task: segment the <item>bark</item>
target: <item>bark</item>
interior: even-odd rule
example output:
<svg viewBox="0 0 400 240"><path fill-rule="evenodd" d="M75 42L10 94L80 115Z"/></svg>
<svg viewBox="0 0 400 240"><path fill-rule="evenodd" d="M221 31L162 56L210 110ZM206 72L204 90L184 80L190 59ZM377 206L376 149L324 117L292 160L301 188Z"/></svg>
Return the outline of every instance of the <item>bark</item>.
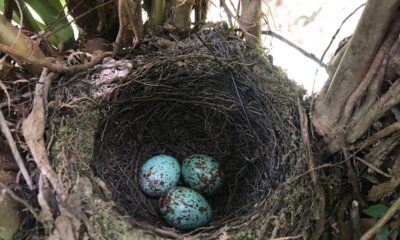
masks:
<svg viewBox="0 0 400 240"><path fill-rule="evenodd" d="M182 31L186 31L190 30L191 26L191 20L190 16L195 2L195 0L176 0L175 5L173 9L173 23L178 29Z"/></svg>
<svg viewBox="0 0 400 240"><path fill-rule="evenodd" d="M165 0L151 0L151 6L149 14L149 24L154 26L155 25L162 25L164 21L164 11L165 13L166 4Z"/></svg>
<svg viewBox="0 0 400 240"><path fill-rule="evenodd" d="M326 93L320 95L316 102L313 114L313 123L317 130L322 136L326 136L331 139L337 132L335 129L341 116L347 101L354 90L358 87L374 58L384 36L400 5L400 0L387 0L384 5L380 0L370 0L367 4L354 34L335 73L331 82L328 82L329 86L325 86Z"/></svg>
<svg viewBox="0 0 400 240"><path fill-rule="evenodd" d="M31 39L11 24L7 19L0 15L0 44L5 45L15 50L19 55L23 55L37 59L44 59L44 55L37 44ZM14 60L20 64L26 69L32 73L37 74L41 73L42 69L41 67L36 65L26 64L21 57L11 55L14 59Z"/></svg>
<svg viewBox="0 0 400 240"><path fill-rule="evenodd" d="M317 132L324 137L324 140L327 144L327 153L334 153L338 151L345 145L356 141L368 131L373 123L383 117L386 113L400 102L400 93L399 80L395 80L387 91L382 94L382 87L386 74L389 58L399 46L398 35L400 31L400 16L394 20L400 5L400 0L391 0L383 4L376 0L370 0L367 4L353 37L347 45L334 59L330 67L330 78L325 85L316 100L312 116L312 122Z"/></svg>
<svg viewBox="0 0 400 240"><path fill-rule="evenodd" d="M261 37L261 23L262 17L261 4L261 0L242 0L242 9L240 21L240 26L245 33L245 37L247 42L255 44L259 44Z"/></svg>

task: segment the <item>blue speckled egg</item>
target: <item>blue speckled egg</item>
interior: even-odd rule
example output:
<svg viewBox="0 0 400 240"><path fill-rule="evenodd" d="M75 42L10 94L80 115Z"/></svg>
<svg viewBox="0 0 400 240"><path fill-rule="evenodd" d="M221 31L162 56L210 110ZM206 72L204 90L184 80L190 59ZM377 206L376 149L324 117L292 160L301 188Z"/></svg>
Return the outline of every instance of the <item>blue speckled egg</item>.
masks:
<svg viewBox="0 0 400 240"><path fill-rule="evenodd" d="M187 157L183 160L182 167L182 174L184 182L191 188L197 191L202 194L209 195L213 194L216 190L220 188L222 184L222 171L220 168L220 164L213 158L209 156L202 154L194 154Z"/></svg>
<svg viewBox="0 0 400 240"><path fill-rule="evenodd" d="M181 172L180 164L174 157L166 155L158 155L151 158L144 163L141 168L138 175L138 182L140 187L143 192L150 196L154 197L158 197L165 193L170 189L176 186L179 180Z"/></svg>
<svg viewBox="0 0 400 240"><path fill-rule="evenodd" d="M160 198L160 212L162 216L172 227L183 230L191 230L202 226L208 223L211 219L212 215L212 211L210 206L205 198L200 194L192 189L184 187L174 187Z"/></svg>

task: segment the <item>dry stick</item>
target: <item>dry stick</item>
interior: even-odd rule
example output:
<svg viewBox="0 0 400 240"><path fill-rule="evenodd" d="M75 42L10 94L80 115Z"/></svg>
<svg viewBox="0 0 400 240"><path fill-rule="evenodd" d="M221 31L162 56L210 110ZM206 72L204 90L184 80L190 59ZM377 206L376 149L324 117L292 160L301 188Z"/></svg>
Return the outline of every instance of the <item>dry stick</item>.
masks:
<svg viewBox="0 0 400 240"><path fill-rule="evenodd" d="M368 130L372 123L381 117L389 110L394 106L400 103L400 79L397 79L392 85L386 93L378 99L378 100L361 119L355 119L350 122L345 141L349 143L353 142Z"/></svg>
<svg viewBox="0 0 400 240"><path fill-rule="evenodd" d="M330 42L325 50L322 55L320 59L321 64L322 63L327 52L330 48L340 31L343 26L347 21L349 19L360 9L364 6L365 6L365 2L358 7L343 20L339 27L336 31L334 35L332 37Z"/></svg>
<svg viewBox="0 0 400 240"><path fill-rule="evenodd" d="M86 70L101 62L105 57L112 56L112 52L103 52L97 55L94 55L94 58L90 62L78 65L71 66L67 66L64 64L58 63L54 63L47 59L41 59L20 53L15 49L9 46L0 43L0 51L4 53L8 54L14 57L20 58L24 62L21 64L29 64L36 65L40 66L44 68L48 68L50 71L58 73L71 74Z"/></svg>
<svg viewBox="0 0 400 240"><path fill-rule="evenodd" d="M313 54L306 51L292 42L285 38L279 34L270 30L266 31L262 31L262 34L265 34L276 38L280 40L290 46L297 50L301 53L308 58L309 58L314 61L322 67L326 67L326 64L325 64L321 61Z"/></svg>
<svg viewBox="0 0 400 240"><path fill-rule="evenodd" d="M33 190L33 185L32 180L25 166L21 156L18 150L10 130L8 127L2 111L0 110L0 120L1 130L7 140L15 160L16 161L21 172L30 190Z"/></svg>
<svg viewBox="0 0 400 240"><path fill-rule="evenodd" d="M46 105L48 90L52 80L56 75L53 73L48 73L48 69L44 68L41 77L36 85L35 94L33 101L33 105L31 113L28 116L22 123L22 132L26 142L37 166L45 177L49 180L59 197L64 200L66 196L66 192L62 183L55 172L50 165L44 140L43 135L45 127L46 115Z"/></svg>
<svg viewBox="0 0 400 240"><path fill-rule="evenodd" d="M6 85L2 83L1 78L0 80L0 89L3 90L5 95L7 99L7 104L5 105L7 105L9 110L10 110L11 100L10 96L7 89ZM0 63L1 65L1 61L0 59ZM1 109L1 105L0 103L0 107Z"/></svg>
<svg viewBox="0 0 400 240"><path fill-rule="evenodd" d="M400 130L400 122L396 122L382 129L374 134L370 137L368 138L360 144L357 145L356 148L361 150L370 145L376 142L380 139L388 136L394 133L395 132Z"/></svg>
<svg viewBox="0 0 400 240"><path fill-rule="evenodd" d="M319 216L317 216L316 228L312 237L312 239L319 239L324 229L325 219L325 193L321 185L318 181L317 174L313 171L311 171L310 174L314 185L316 189L316 194L319 201L318 207L319 213L318 211ZM304 146L306 157L308 161L309 168L314 169L316 168L315 162L311 147L310 141L309 132L308 133L309 128L307 116L298 98L298 108L300 119L300 126L301 130L302 140Z"/></svg>
<svg viewBox="0 0 400 240"><path fill-rule="evenodd" d="M386 173L373 165L369 163L363 159L357 156L355 156L355 159L366 165L368 167L378 173L388 178L392 178L392 176L391 175Z"/></svg>
<svg viewBox="0 0 400 240"><path fill-rule="evenodd" d="M379 231L390 219L400 208L400 196L394 203L380 219L376 223L376 224L361 236L360 240L367 240L369 239Z"/></svg>
<svg viewBox="0 0 400 240"><path fill-rule="evenodd" d="M347 174L349 178L349 183L350 181L353 191L353 197L356 198L363 208L366 205L365 202L361 196L360 191L360 189L357 172L355 170L352 164L351 159L347 150L343 147L342 147L342 151L345 157L345 159L348 159L345 162L346 166ZM342 140L341 146L345 146Z"/></svg>

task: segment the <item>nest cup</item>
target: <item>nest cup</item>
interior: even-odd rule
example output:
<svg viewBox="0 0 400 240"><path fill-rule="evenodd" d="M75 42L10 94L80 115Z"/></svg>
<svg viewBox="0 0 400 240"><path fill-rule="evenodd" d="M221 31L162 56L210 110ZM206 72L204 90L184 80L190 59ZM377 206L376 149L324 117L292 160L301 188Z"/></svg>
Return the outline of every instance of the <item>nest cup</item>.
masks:
<svg viewBox="0 0 400 240"><path fill-rule="evenodd" d="M124 214L132 216L136 221L158 227L169 227L160 216L158 210L158 199L147 196L139 189L137 175L142 164L152 156L160 154L167 154L175 157L181 162L185 156L197 153L210 155L220 162L224 175L222 188L213 195L207 198L213 210L213 217L209 225L195 230L190 234L212 233L224 226L238 226L255 214L263 201L271 192L291 175L293 163L297 156L293 151L299 144L299 129L294 123L297 119L296 101L304 92L285 77L280 70L272 65L270 58L257 48L245 44L239 38L223 36L213 30L203 30L200 35L203 42L196 38L190 39L175 48L154 51L150 54L133 57L133 70L125 82L114 90L111 98L105 105L98 125L92 166L97 176L104 180L112 194L119 210Z"/></svg>

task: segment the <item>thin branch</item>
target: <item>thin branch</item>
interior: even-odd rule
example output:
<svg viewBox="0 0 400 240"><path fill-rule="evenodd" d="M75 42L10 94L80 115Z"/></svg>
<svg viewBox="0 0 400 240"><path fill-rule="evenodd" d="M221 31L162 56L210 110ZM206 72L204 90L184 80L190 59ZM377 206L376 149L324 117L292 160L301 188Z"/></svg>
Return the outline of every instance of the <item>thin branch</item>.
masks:
<svg viewBox="0 0 400 240"><path fill-rule="evenodd" d="M314 170L310 172L312 181L314 185L318 201L318 205L316 210L318 214L316 217L316 224L314 232L311 239L320 239L324 229L325 221L325 216L326 198L324 190L320 183L319 184L317 175ZM316 168L315 160L312 151L310 140L308 119L306 114L298 98L298 108L300 119L301 136L304 147L305 154L308 161L309 168L314 169Z"/></svg>
<svg viewBox="0 0 400 240"><path fill-rule="evenodd" d="M367 167L384 176L388 178L392 178L392 176L391 175L386 173L373 165L361 158L357 156L355 156L355 159L366 165Z"/></svg>
<svg viewBox="0 0 400 240"><path fill-rule="evenodd" d="M33 185L32 180L25 166L21 156L17 148L16 142L15 142L10 130L8 127L2 111L0 110L0 120L1 130L7 140L15 160L16 161L21 172L30 190L33 190Z"/></svg>
<svg viewBox="0 0 400 240"><path fill-rule="evenodd" d="M278 39L290 46L292 47L301 53L308 58L309 58L314 61L322 67L326 67L326 64L321 61L313 54L306 51L297 45L285 38L279 34L270 30L266 30L268 31L262 31L262 34L269 35Z"/></svg>
<svg viewBox="0 0 400 240"><path fill-rule="evenodd" d="M400 209L400 196L394 203L387 211L384 216L381 217L376 224L361 236L360 240L367 240L374 236L390 219L396 212L397 214L398 209Z"/></svg>
<svg viewBox="0 0 400 240"><path fill-rule="evenodd" d="M395 132L400 130L400 122L396 122L384 128L377 132L360 144L355 147L360 150L374 143L380 139L388 136Z"/></svg>
<svg viewBox="0 0 400 240"><path fill-rule="evenodd" d="M320 61L321 62L323 62L325 56L327 52L330 48L336 38L336 37L340 31L343 26L347 21L349 19L360 9L365 6L366 3L363 3L358 7L343 20L339 27L336 31L327 47L321 56Z"/></svg>

